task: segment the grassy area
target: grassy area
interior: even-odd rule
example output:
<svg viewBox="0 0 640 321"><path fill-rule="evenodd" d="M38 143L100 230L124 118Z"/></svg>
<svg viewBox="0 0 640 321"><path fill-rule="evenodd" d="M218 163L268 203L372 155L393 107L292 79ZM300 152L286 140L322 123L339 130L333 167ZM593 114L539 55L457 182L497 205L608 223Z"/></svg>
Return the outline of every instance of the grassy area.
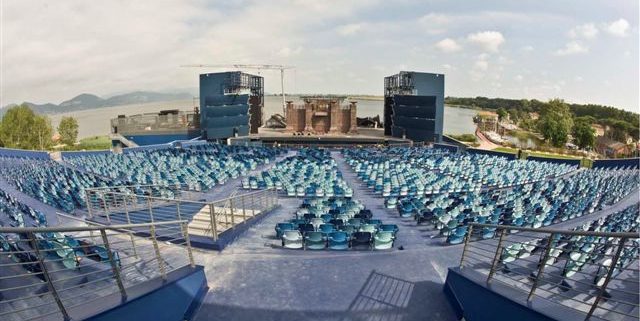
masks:
<svg viewBox="0 0 640 321"><path fill-rule="evenodd" d="M517 153L517 149L515 149L507 147L498 147L492 150L494 151L508 153L515 154Z"/></svg>
<svg viewBox="0 0 640 321"><path fill-rule="evenodd" d="M466 134L456 135L451 134L447 135L459 141L466 142L475 142L477 141L477 137L473 134Z"/></svg>
<svg viewBox="0 0 640 321"><path fill-rule="evenodd" d="M79 143L76 147L81 150L96 150L111 149L111 139L107 136L94 136L82 139L81 139Z"/></svg>
<svg viewBox="0 0 640 321"><path fill-rule="evenodd" d="M570 159L582 159L582 157L578 156L568 155L562 154L550 153L531 151L522 151L530 156L542 157L547 158ZM516 154L518 150L513 148L505 147L499 147L492 150L496 151L509 153Z"/></svg>
<svg viewBox="0 0 640 321"><path fill-rule="evenodd" d="M67 151L71 151L94 150L105 150L111 148L111 139L107 136L94 136L81 139L78 144L70 146L64 146L59 150Z"/></svg>

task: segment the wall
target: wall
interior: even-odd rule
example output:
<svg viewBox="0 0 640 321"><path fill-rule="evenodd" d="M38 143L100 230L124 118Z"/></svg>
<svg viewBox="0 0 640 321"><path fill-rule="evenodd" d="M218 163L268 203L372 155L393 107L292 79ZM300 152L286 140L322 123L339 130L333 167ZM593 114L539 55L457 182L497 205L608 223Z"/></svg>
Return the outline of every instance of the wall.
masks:
<svg viewBox="0 0 640 321"><path fill-rule="evenodd" d="M566 164L576 166L580 166L581 162L581 159L570 159L550 158L531 156L529 156L525 159L529 160L533 160L535 161L544 162L558 164Z"/></svg>
<svg viewBox="0 0 640 321"><path fill-rule="evenodd" d="M512 153L501 152L497 151L486 150L471 148L467 148L467 151L471 153L483 154L488 155L496 156L505 157L511 160L515 160L517 155Z"/></svg>
<svg viewBox="0 0 640 321"><path fill-rule="evenodd" d="M463 317L467 321L551 321L555 319L541 313L510 299L510 297L506 297L479 284L461 274L458 268L450 268L444 286L444 293L459 317Z"/></svg>
<svg viewBox="0 0 640 321"><path fill-rule="evenodd" d="M0 148L0 157L12 157L23 158L46 159L50 159L48 152L40 151L26 150L14 149L4 148Z"/></svg>
<svg viewBox="0 0 640 321"><path fill-rule="evenodd" d="M188 140L199 136L199 132L191 132L193 133L175 134L166 134L144 135L124 135L124 137L134 142L140 146L154 145L159 144L164 144L172 142L178 140Z"/></svg>
<svg viewBox="0 0 640 321"><path fill-rule="evenodd" d="M154 291L125 303L112 309L89 318L86 320L97 321L145 320L164 321L175 321L190 320L203 299L207 289L207 283L202 266L196 266L192 273L164 285L160 288Z"/></svg>
<svg viewBox="0 0 640 321"><path fill-rule="evenodd" d="M629 158L625 159L610 159L598 160L594 160L593 164L593 168L608 168L623 167L628 166L636 169L640 168L640 158Z"/></svg>

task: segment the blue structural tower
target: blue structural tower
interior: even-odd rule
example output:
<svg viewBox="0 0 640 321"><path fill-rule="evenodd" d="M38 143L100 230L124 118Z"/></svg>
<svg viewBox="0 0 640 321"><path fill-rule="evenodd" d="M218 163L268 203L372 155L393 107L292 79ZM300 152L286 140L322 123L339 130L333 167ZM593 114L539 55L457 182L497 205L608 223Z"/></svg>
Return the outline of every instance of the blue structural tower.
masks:
<svg viewBox="0 0 640 321"><path fill-rule="evenodd" d="M385 86L384 125L385 135L396 137L405 137L414 141L427 142L441 142L443 133L444 101L444 87L445 75L441 74L407 71L402 71L397 74L384 78Z"/></svg>
<svg viewBox="0 0 640 321"><path fill-rule="evenodd" d="M208 140L226 139L230 137L243 136L258 132L258 128L262 125L262 111L264 104L264 94L263 77L237 71L233 72L209 73L200 75L200 110L202 137Z"/></svg>

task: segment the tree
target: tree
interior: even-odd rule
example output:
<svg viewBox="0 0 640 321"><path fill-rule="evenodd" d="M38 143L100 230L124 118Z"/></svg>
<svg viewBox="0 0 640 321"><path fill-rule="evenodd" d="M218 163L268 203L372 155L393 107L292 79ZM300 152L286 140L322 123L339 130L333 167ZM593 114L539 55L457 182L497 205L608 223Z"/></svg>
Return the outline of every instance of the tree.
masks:
<svg viewBox="0 0 640 321"><path fill-rule="evenodd" d="M567 141L573 125L572 116L568 106L562 99L553 99L543 106L540 112L540 117L538 120L538 129L545 139L551 143L554 147L562 147Z"/></svg>
<svg viewBox="0 0 640 321"><path fill-rule="evenodd" d="M59 134L60 134L60 138L61 142L67 145L72 145L76 142L78 134L78 123L76 119L72 117L62 117L59 124L57 129Z"/></svg>
<svg viewBox="0 0 640 321"><path fill-rule="evenodd" d="M28 106L23 104L23 105L12 107L5 113L0 122L0 139L6 147L10 148L31 149L43 149L48 148L51 144L52 128L48 117L35 114Z"/></svg>
<svg viewBox="0 0 640 321"><path fill-rule="evenodd" d="M574 123L573 134L576 144L579 148L584 149L588 147L593 147L595 143L595 136L596 132L591 126L592 122L589 121L583 118L576 118Z"/></svg>
<svg viewBox="0 0 640 321"><path fill-rule="evenodd" d="M507 111L503 108L499 108L498 110L497 108L498 120L500 121L504 120L504 119L507 115Z"/></svg>

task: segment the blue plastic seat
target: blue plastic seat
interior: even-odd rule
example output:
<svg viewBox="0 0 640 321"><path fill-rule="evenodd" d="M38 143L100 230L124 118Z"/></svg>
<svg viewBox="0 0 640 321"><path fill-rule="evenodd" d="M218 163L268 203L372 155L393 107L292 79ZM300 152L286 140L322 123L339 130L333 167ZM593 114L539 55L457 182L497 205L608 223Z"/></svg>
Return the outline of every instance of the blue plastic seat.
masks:
<svg viewBox="0 0 640 321"><path fill-rule="evenodd" d="M329 249L334 250L347 250L349 247L349 236L346 232L336 231L338 232L333 232L328 235L328 245Z"/></svg>

